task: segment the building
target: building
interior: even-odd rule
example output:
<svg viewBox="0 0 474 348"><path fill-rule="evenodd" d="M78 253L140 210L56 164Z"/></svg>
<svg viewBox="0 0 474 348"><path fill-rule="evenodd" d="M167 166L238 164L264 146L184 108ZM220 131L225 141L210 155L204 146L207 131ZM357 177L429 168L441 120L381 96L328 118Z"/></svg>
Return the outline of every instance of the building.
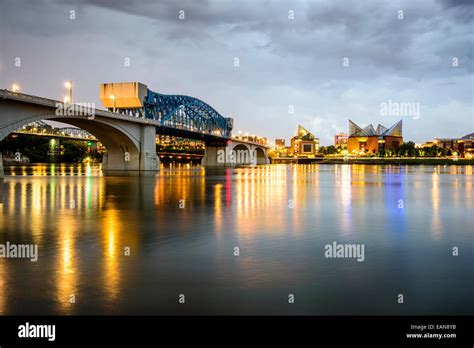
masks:
<svg viewBox="0 0 474 348"><path fill-rule="evenodd" d="M334 137L334 147L336 148L340 147L342 149L347 149L348 137L348 135L344 133L336 133Z"/></svg>
<svg viewBox="0 0 474 348"><path fill-rule="evenodd" d="M275 145L276 149L283 148L285 147L285 139L276 139L275 141Z"/></svg>
<svg viewBox="0 0 474 348"><path fill-rule="evenodd" d="M313 157L319 150L319 139L302 126L298 124L297 130L295 136L291 140L289 155L295 157L305 157L309 158Z"/></svg>
<svg viewBox="0 0 474 348"><path fill-rule="evenodd" d="M363 128L360 127L352 121L349 120L348 152L353 154L374 153L386 150L396 150L399 146L403 144L402 129L402 119L389 128L383 126L379 124L376 129L371 124Z"/></svg>
<svg viewBox="0 0 474 348"><path fill-rule="evenodd" d="M277 154L278 157L287 157L289 152L289 150L290 148L285 145L285 139L275 139L275 150Z"/></svg>
<svg viewBox="0 0 474 348"><path fill-rule="evenodd" d="M439 148L449 149L454 150L456 146L457 138L435 138L432 143L432 145L436 146Z"/></svg>
<svg viewBox="0 0 474 348"><path fill-rule="evenodd" d="M457 140L456 145L456 151L458 151L463 157L470 158L474 158L474 133L471 133L464 136Z"/></svg>
<svg viewBox="0 0 474 348"><path fill-rule="evenodd" d="M118 112L130 115L143 117L142 111L143 105L143 101L147 95L148 89L146 85L138 82L126 82L122 83L102 83L100 86L100 99L104 107L109 111Z"/></svg>
<svg viewBox="0 0 474 348"><path fill-rule="evenodd" d="M156 139L157 150L160 151L186 150L193 152L198 151L204 151L205 145L203 141L189 139L167 135L157 135L155 141Z"/></svg>
<svg viewBox="0 0 474 348"><path fill-rule="evenodd" d="M470 158L474 158L474 133L470 133L460 138L436 138L419 146L421 148L426 148L434 146L444 149L448 149L454 152L463 157Z"/></svg>
<svg viewBox="0 0 474 348"><path fill-rule="evenodd" d="M239 130L239 134L237 135L233 135L234 138L239 140L243 140L243 141L256 143L262 145L267 146L269 145L267 137L262 137L254 135L250 135L247 133L244 135L241 134Z"/></svg>

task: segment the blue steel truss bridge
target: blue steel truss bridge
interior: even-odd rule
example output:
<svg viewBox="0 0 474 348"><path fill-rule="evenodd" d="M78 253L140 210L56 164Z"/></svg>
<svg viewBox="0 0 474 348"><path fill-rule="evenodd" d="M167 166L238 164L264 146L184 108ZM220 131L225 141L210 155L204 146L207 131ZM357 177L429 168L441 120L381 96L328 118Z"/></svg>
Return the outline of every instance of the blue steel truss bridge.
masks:
<svg viewBox="0 0 474 348"><path fill-rule="evenodd" d="M107 83L101 84L100 98L103 104L109 111L152 120L158 124L156 128L157 134L163 134L198 140L203 140L206 144L223 145L232 137L233 119L224 117L211 106L197 98L185 95L170 95L158 93L151 90L145 85L137 82L127 83Z"/></svg>

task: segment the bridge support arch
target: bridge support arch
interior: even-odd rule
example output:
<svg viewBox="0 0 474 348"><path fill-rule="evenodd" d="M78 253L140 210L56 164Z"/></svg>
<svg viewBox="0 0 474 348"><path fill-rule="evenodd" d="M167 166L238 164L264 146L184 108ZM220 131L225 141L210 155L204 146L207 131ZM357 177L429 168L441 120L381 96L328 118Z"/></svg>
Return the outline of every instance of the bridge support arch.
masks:
<svg viewBox="0 0 474 348"><path fill-rule="evenodd" d="M226 146L206 145L204 157L202 161L202 165L208 167L223 167L246 166L268 164L270 163L267 152L268 152L268 148L256 144L232 140Z"/></svg>
<svg viewBox="0 0 474 348"><path fill-rule="evenodd" d="M20 101L8 99L0 99L0 142L13 131L33 121L46 120L52 120L72 125L83 129L94 135L106 148L107 152L103 160L103 171L159 171L159 159L156 153L156 127L142 122L133 122L127 119L114 116L96 114L92 117L85 115L57 115L55 108L49 103L45 105L31 104Z"/></svg>

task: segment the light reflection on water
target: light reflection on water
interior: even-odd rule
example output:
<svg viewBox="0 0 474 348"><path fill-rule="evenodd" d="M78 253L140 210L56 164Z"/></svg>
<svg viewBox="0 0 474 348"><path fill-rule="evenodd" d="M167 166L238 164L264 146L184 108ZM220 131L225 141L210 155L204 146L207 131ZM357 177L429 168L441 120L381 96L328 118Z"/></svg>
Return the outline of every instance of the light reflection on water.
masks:
<svg viewBox="0 0 474 348"><path fill-rule="evenodd" d="M0 314L357 314L474 314L472 295L474 281L472 235L472 166L278 165L216 170L185 166L166 168L151 176L103 176L100 167L88 165L38 165L5 168L6 176L2 186L0 210L0 243L35 243L39 245L39 261L0 259ZM365 243L366 261L359 263L351 259L324 259L324 244L333 243ZM410 300L403 306L397 305L394 297L402 291ZM187 304L181 307L176 299L179 293L187 294ZM289 306L286 299L290 292L296 295L296 304ZM459 258L451 256L452 245L462 249ZM235 246L240 247L240 257L233 254Z"/></svg>

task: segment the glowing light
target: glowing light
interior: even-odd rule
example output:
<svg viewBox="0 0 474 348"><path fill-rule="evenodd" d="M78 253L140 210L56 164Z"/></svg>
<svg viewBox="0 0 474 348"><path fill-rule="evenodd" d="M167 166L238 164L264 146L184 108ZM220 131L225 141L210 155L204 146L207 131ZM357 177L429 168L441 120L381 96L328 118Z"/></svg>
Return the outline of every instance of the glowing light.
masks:
<svg viewBox="0 0 474 348"><path fill-rule="evenodd" d="M113 101L113 112L117 111L116 110L116 97L115 95L111 95L110 97Z"/></svg>
<svg viewBox="0 0 474 348"><path fill-rule="evenodd" d="M72 102L72 81L69 80L64 83L64 85L68 90L68 94L67 99L68 97L67 102L65 97L65 102L69 103Z"/></svg>
<svg viewBox="0 0 474 348"><path fill-rule="evenodd" d="M20 88L19 85L18 86L15 82L12 86L12 91L15 92L19 92Z"/></svg>

